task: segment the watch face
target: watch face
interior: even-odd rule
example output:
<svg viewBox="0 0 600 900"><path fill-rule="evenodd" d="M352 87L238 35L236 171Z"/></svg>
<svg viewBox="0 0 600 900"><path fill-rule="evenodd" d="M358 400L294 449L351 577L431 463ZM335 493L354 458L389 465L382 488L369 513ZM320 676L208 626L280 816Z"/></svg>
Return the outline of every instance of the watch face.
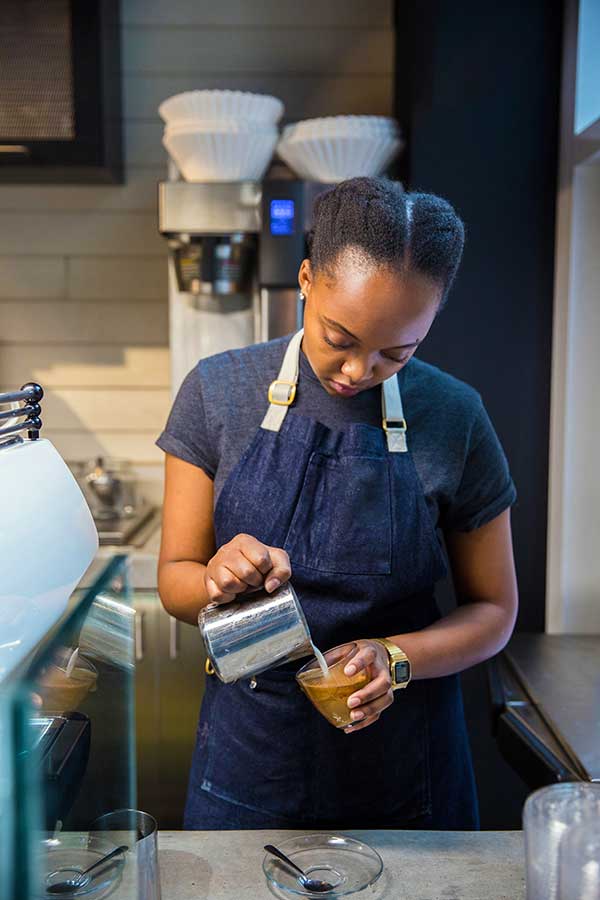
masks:
<svg viewBox="0 0 600 900"><path fill-rule="evenodd" d="M395 663L394 672L395 670L395 680L396 684L402 684L406 682L410 679L410 663L406 660L404 661L400 661Z"/></svg>

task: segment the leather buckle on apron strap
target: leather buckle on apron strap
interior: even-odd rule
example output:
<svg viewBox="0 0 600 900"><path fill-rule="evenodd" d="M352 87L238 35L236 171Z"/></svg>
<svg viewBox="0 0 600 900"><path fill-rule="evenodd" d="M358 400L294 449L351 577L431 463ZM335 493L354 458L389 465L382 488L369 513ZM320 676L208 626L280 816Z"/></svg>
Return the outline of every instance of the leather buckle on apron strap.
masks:
<svg viewBox="0 0 600 900"><path fill-rule="evenodd" d="M389 420L385 417L383 420L383 427L385 431L391 430L395 430L406 431L407 427L406 421L403 417L401 420Z"/></svg>
<svg viewBox="0 0 600 900"><path fill-rule="evenodd" d="M407 452L407 441L406 437L407 427L405 418L395 420L391 420L383 417L383 428L386 435L387 446L390 452Z"/></svg>
<svg viewBox="0 0 600 900"><path fill-rule="evenodd" d="M276 378L269 386L269 403L273 403L277 406L291 406L296 397L296 381L284 381L280 378ZM287 387L285 399L280 398L283 392L278 390L280 383Z"/></svg>
<svg viewBox="0 0 600 900"><path fill-rule="evenodd" d="M268 399L269 403L280 406L290 406L294 401L296 394L297 385L296 382L277 379L270 384L268 392ZM281 400L281 392L277 390L279 385L287 385L286 398ZM274 392L278 392L279 396L275 397Z"/></svg>

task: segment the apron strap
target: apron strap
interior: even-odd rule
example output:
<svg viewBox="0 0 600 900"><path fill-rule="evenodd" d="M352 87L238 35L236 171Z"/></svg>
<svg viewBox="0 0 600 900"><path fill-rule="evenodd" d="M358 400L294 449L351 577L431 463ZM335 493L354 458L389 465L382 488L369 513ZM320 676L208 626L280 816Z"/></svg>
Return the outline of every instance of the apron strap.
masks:
<svg viewBox="0 0 600 900"><path fill-rule="evenodd" d="M407 427L404 415L397 374L395 374L383 382L381 395L382 401L383 428L386 434L388 452L408 452L406 436Z"/></svg>
<svg viewBox="0 0 600 900"><path fill-rule="evenodd" d="M299 367L300 345L303 337L304 329L300 329L292 338L286 350L279 374L277 379L270 384L268 392L269 407L261 424L261 428L277 432L281 428L289 407L295 399L299 373Z"/></svg>
<svg viewBox="0 0 600 900"><path fill-rule="evenodd" d="M277 379L270 384L268 392L269 406L261 424L262 429L279 432L289 408L294 401L298 384L300 348L304 329L300 329L290 340ZM406 427L397 375L394 375L382 383L382 401L383 427L386 434L388 452L407 452Z"/></svg>

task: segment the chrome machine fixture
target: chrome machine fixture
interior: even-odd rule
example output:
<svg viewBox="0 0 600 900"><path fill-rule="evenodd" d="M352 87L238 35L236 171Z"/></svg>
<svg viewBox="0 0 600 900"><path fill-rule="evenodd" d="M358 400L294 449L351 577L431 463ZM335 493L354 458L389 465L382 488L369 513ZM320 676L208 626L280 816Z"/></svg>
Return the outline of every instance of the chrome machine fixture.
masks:
<svg viewBox="0 0 600 900"><path fill-rule="evenodd" d="M159 183L159 229L169 244L172 385L175 392L183 378L199 358L224 350L274 338L295 331L302 323L303 308L299 298L297 278L299 265L306 253L306 233L310 225L314 198L328 185L300 180L266 180L262 182L232 182L214 183L173 180Z"/></svg>
<svg viewBox="0 0 600 900"><path fill-rule="evenodd" d="M43 397L43 388L37 383L27 383L18 391L6 393L0 393L0 407L8 404L9 410L0 410L0 446L23 442L20 432L27 431L27 435L30 440L37 440L42 426L40 401ZM20 423L17 419L23 419ZM25 403L21 407L20 403Z"/></svg>
<svg viewBox="0 0 600 900"><path fill-rule="evenodd" d="M126 460L116 460L99 456L86 463L72 463L71 467L93 515L97 528L101 545L119 545L130 544L141 547L156 525L156 508L145 500L140 494L136 482L132 464Z"/></svg>

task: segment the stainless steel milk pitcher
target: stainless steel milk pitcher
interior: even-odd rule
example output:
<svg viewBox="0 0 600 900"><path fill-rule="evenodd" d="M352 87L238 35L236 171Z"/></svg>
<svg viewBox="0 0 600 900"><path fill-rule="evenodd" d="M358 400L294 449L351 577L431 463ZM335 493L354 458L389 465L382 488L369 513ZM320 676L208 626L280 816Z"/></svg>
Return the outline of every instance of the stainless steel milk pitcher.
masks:
<svg viewBox="0 0 600 900"><path fill-rule="evenodd" d="M248 594L247 598L221 605L212 604L199 612L198 623L207 654L217 676L225 683L234 682L241 678L254 676L268 669L313 653L311 638L305 616L292 586L288 581L271 594L263 590Z"/></svg>

